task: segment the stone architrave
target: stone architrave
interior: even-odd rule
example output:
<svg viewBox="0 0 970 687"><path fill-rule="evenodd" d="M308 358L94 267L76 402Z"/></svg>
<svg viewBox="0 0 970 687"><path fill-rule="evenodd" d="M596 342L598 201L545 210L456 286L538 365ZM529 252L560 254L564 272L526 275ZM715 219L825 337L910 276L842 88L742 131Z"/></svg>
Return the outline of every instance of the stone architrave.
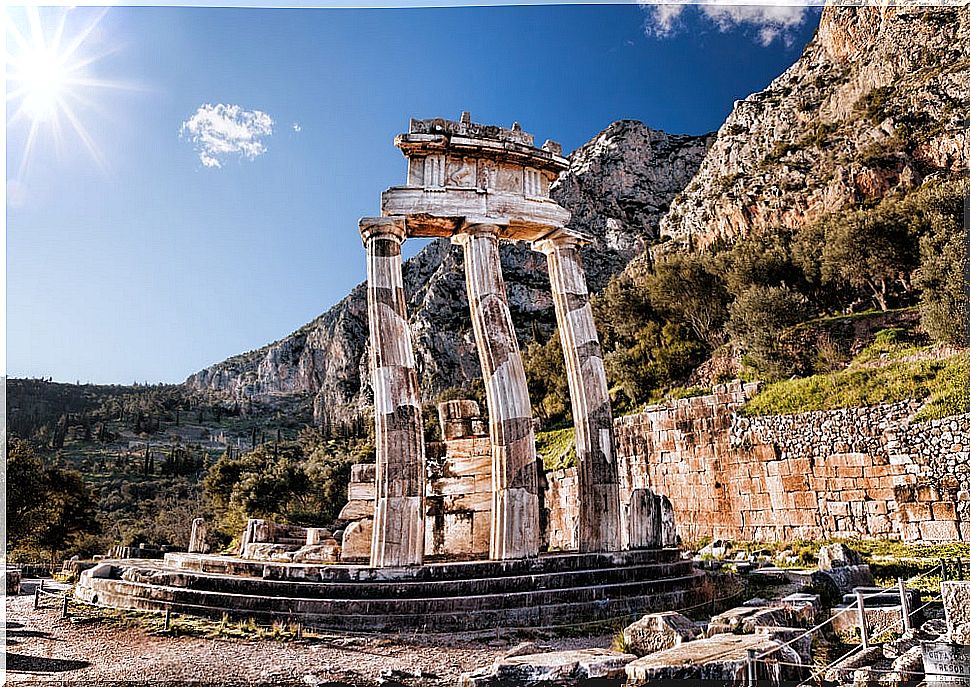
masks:
<svg viewBox="0 0 970 687"><path fill-rule="evenodd" d="M616 551L621 547L619 481L614 449L613 419L604 365L598 336L594 322L577 237L560 235L535 242L532 246L546 255L558 327L564 355L574 423L578 468L579 528L578 544L581 551Z"/></svg>
<svg viewBox="0 0 970 687"><path fill-rule="evenodd" d="M188 553L208 553L207 536L207 527L204 518L193 518L189 543L188 548Z"/></svg>
<svg viewBox="0 0 970 687"><path fill-rule="evenodd" d="M401 245L405 236L403 221L391 218L365 218L360 221L360 230L367 252L368 308L375 417L376 466L373 535L370 563L374 567L417 565L423 563L425 531L425 460L421 403L410 329L407 318L402 273Z"/></svg>
<svg viewBox="0 0 970 687"><path fill-rule="evenodd" d="M472 321L486 389L492 457L492 518L490 540L490 558L494 560L532 557L538 554L540 543L538 480L532 413L523 364L507 301L506 289L499 257L499 227L493 224L467 224L453 240L463 246L467 289Z"/></svg>

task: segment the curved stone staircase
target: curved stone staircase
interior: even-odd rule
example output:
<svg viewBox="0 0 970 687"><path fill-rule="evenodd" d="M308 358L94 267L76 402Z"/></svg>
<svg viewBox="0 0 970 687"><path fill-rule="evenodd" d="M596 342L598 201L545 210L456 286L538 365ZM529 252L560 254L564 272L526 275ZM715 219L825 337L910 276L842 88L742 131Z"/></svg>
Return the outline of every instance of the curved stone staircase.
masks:
<svg viewBox="0 0 970 687"><path fill-rule="evenodd" d="M574 553L548 554L525 560L436 563L409 568L372 568L363 566L278 563L194 554L168 554L163 562L133 561L109 561L82 574L75 593L81 600L118 608L175 612L209 617L254 618L258 621L290 620L325 629L375 632L411 630L434 633L544 627L563 628L654 611L682 608L704 602L710 596L703 576L673 548L612 553Z"/></svg>

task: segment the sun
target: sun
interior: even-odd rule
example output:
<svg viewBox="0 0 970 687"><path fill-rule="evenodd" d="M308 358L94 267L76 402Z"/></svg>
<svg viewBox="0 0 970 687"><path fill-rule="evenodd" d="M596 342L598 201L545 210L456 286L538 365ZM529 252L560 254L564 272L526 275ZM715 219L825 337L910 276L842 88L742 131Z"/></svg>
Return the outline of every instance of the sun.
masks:
<svg viewBox="0 0 970 687"><path fill-rule="evenodd" d="M110 51L100 51L93 37L106 11L95 14L86 13L87 22L79 24L67 9L45 11L43 15L37 7L27 7L19 17L7 16L7 51L6 60L8 129L24 125L27 129L21 165L22 174L38 139L46 130L59 145L67 133L72 133L103 168L104 160L93 139L82 122L82 113L97 106L90 94L98 88L127 88L127 85L101 79L91 72L92 66Z"/></svg>
<svg viewBox="0 0 970 687"><path fill-rule="evenodd" d="M23 107L26 115L34 119L46 120L54 115L64 96L64 89L69 87L70 68L64 59L49 49L40 48L32 51L25 56L19 78L23 85L24 92Z"/></svg>

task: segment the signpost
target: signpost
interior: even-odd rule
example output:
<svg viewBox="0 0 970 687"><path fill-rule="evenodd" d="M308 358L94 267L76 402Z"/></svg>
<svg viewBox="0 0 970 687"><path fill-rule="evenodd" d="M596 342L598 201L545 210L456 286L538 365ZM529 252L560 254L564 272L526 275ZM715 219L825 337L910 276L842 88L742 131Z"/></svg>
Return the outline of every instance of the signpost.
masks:
<svg viewBox="0 0 970 687"><path fill-rule="evenodd" d="M922 649L925 677L927 685L932 685L941 683L970 685L970 645L963 645L942 641L923 641Z"/></svg>

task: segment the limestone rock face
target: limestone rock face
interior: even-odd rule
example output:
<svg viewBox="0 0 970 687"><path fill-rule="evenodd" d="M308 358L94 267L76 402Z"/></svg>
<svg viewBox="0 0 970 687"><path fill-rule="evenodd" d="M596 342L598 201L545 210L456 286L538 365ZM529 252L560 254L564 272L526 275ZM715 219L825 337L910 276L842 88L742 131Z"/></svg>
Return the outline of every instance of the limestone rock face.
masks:
<svg viewBox="0 0 970 687"><path fill-rule="evenodd" d="M551 197L573 214L570 226L593 234L595 242L583 250L589 288L599 290L657 235L660 218L697 170L712 138L665 134L633 121L619 121L610 126L570 156L570 167L551 188ZM330 310L292 334L261 349L230 358L190 376L185 383L194 388L216 390L269 402L282 397L312 397L316 422L344 422L366 413L372 402L367 359L367 310L365 285L360 285ZM460 247L436 239L404 264L404 282L422 392L427 400L444 389L481 376L465 291L463 257ZM544 256L521 244L502 244L501 257L510 308L520 342L529 341L537 330L548 336L554 326L553 304ZM328 259L321 244L321 260ZM358 258L364 264L363 247Z"/></svg>
<svg viewBox="0 0 970 687"><path fill-rule="evenodd" d="M879 198L893 191L919 185L928 175L959 175L970 169L970 124L967 120L967 104L970 99L970 15L965 8L831 7L823 9L819 30L798 61L763 90L736 102L698 173L661 223L661 234L702 246L721 238L728 240L767 227L795 227L852 203Z"/></svg>

